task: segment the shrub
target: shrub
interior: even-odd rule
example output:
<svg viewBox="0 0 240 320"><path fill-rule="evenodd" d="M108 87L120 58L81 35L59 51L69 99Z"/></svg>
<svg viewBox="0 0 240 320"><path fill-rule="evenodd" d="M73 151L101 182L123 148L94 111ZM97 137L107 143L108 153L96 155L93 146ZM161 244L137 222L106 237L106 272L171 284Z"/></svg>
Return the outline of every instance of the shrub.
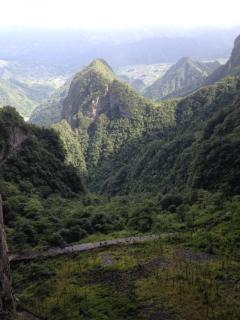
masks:
<svg viewBox="0 0 240 320"><path fill-rule="evenodd" d="M168 194L164 196L160 202L161 207L163 210L167 210L170 211L174 209L174 207L170 207L175 205L175 209L180 205L182 204L183 200L181 196L177 194Z"/></svg>

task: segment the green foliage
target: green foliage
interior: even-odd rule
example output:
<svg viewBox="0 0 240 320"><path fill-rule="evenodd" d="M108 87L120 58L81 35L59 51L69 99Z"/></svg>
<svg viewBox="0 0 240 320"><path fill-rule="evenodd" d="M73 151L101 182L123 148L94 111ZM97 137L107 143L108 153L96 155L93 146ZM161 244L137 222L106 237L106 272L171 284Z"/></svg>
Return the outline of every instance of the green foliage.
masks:
<svg viewBox="0 0 240 320"><path fill-rule="evenodd" d="M149 243L137 244L133 246L117 247L87 252L77 255L42 261L38 263L19 264L14 267L14 284L17 296L24 305L40 317L58 320L63 319L79 320L88 317L92 319L112 319L117 320L124 319L146 319L150 317L178 319L201 320L210 319L214 320L223 319L238 320L238 314L240 293L238 284L239 274L239 262L232 259L219 258L206 254L192 252L181 247L170 244L160 240Z"/></svg>
<svg viewBox="0 0 240 320"><path fill-rule="evenodd" d="M143 319L150 309L160 313L153 314L153 318L166 316L161 311L164 304L168 317L173 314L185 319L238 319L238 313L232 308L240 298L238 287L231 288L230 299L223 310L222 304L226 299L227 284L224 272L236 276L232 268L221 267L222 262L207 259L213 254L233 263L239 259L240 237L240 200L239 196L240 162L240 113L239 79L230 77L213 86L206 87L179 101L168 101L157 104L147 101L128 86L114 79L113 72L105 62L97 60L76 76L71 84L68 95L62 99L63 120L55 125L53 130L26 125L21 117L10 107L0 110L0 191L3 195L6 227L11 250L23 251L32 248L43 249L49 246L62 246L73 243L146 232L172 234L171 243L208 253L199 256L185 251L186 260L178 250L167 250L163 260L163 244L158 242L149 245L135 246L131 255L129 248L121 250L119 257L102 257L100 252L87 254L73 261L61 259L37 265L19 267L20 279L17 279L23 302L44 318L53 315L54 319L123 319ZM79 173L86 179L90 188L99 194L86 194ZM115 276L121 280L114 286ZM194 303L195 309L187 308ZM112 272L106 281L107 272ZM21 288L25 280L29 282Z"/></svg>
<svg viewBox="0 0 240 320"><path fill-rule="evenodd" d="M81 116L83 115L91 118L95 116L99 99L103 97L106 93L110 84L111 84L115 77L112 70L105 61L98 59L99 60L94 60L91 64L80 72L76 74L71 83L68 94L63 102L62 117L67 120L73 128L78 128Z"/></svg>
<svg viewBox="0 0 240 320"><path fill-rule="evenodd" d="M53 130L42 129L32 126L26 125L23 120L16 112L13 108L8 107L0 110L0 126L1 138L0 142L1 166L0 178L5 181L12 182L19 184L21 190L29 193L36 192L43 196L46 196L46 187L49 193L59 193L65 197L74 195L74 193L80 193L84 191L83 185L74 168L63 163L65 157L61 142L56 134Z"/></svg>
<svg viewBox="0 0 240 320"><path fill-rule="evenodd" d="M149 128L148 133L144 135L142 131L134 140L128 139L123 147L119 150L107 161L101 162L93 173L97 172L100 176L97 181L105 180L101 190L112 194L119 193L146 191L167 193L172 192L188 192L194 188L203 188L215 191L219 189L223 190L229 194L238 194L238 177L239 117L238 113L239 99L238 89L239 83L237 79L229 78L214 86L201 89L192 95L180 101L170 119L176 117L176 126L172 120L172 125L168 127L162 125L160 120L157 127ZM231 169L234 162L234 170Z"/></svg>
<svg viewBox="0 0 240 320"><path fill-rule="evenodd" d="M82 135L80 135L80 136L73 131L71 129L70 125L64 120L61 121L61 122L53 126L53 127L58 133L63 143L63 146L65 150L66 158L67 162L77 168L82 175L86 174L87 169L84 155L83 150L82 144L80 139L82 139Z"/></svg>
<svg viewBox="0 0 240 320"><path fill-rule="evenodd" d="M165 210L173 211L175 212L177 207L181 205L183 201L182 197L180 195L168 194L161 199L160 204L162 209Z"/></svg>
<svg viewBox="0 0 240 320"><path fill-rule="evenodd" d="M151 231L153 225L155 221L155 217L156 215L153 208L149 207L144 207L139 209L139 208L134 210L130 216L129 218L128 225L132 228L139 231L144 232Z"/></svg>

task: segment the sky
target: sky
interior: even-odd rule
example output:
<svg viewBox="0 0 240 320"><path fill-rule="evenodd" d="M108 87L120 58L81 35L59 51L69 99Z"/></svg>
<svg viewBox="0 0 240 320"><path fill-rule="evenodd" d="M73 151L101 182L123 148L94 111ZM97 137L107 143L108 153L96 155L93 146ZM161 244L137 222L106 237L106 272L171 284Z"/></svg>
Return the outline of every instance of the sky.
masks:
<svg viewBox="0 0 240 320"><path fill-rule="evenodd" d="M240 25L240 0L230 0L226 1L222 0L0 0L1 9L0 26L8 26L12 27L16 26L29 27L56 28L115 29L122 29L148 27L165 27L189 29L193 28L206 27L229 28Z"/></svg>

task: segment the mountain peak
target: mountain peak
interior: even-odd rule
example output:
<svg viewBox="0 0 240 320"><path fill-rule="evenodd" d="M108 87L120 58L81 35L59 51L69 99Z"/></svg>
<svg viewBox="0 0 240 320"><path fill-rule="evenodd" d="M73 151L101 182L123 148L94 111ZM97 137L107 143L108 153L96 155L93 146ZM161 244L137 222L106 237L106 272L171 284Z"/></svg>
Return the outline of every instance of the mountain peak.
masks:
<svg viewBox="0 0 240 320"><path fill-rule="evenodd" d="M180 64L178 65L182 64L195 62L189 57L183 57L179 60L178 61L176 64Z"/></svg>
<svg viewBox="0 0 240 320"><path fill-rule="evenodd" d="M99 58L92 60L92 61L89 65L89 67L93 66L94 67L103 66L107 68L112 71L113 71L111 67L105 60L101 58Z"/></svg>
<svg viewBox="0 0 240 320"><path fill-rule="evenodd" d="M85 68L81 71L80 72L79 74L89 72L95 72L100 74L104 77L112 80L115 78L114 71L104 59L99 58L94 60Z"/></svg>
<svg viewBox="0 0 240 320"><path fill-rule="evenodd" d="M86 116L90 118L95 118L98 110L100 98L106 95L109 87L115 78L114 72L110 66L102 59L96 59L91 62L88 66L74 76L69 89L68 94L63 103L62 118L67 120L71 125L73 127L79 127L79 120L82 115Z"/></svg>

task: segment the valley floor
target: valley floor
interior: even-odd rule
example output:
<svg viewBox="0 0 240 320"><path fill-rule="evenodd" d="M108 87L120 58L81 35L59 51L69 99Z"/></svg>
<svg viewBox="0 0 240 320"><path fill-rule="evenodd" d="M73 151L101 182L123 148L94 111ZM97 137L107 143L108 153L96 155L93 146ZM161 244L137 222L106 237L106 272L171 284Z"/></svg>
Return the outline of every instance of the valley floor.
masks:
<svg viewBox="0 0 240 320"><path fill-rule="evenodd" d="M107 319L118 320L127 319L176 320L180 319L189 320L221 319L232 320L239 319L240 303L239 271L240 263L230 259L218 257L210 254L193 252L175 244L173 239L169 241L160 239L154 241L126 246L106 248L101 248L87 252L39 261L17 263L13 265L14 273L14 286L19 300L22 305L43 319L52 320L75 320L90 319L103 320Z"/></svg>

